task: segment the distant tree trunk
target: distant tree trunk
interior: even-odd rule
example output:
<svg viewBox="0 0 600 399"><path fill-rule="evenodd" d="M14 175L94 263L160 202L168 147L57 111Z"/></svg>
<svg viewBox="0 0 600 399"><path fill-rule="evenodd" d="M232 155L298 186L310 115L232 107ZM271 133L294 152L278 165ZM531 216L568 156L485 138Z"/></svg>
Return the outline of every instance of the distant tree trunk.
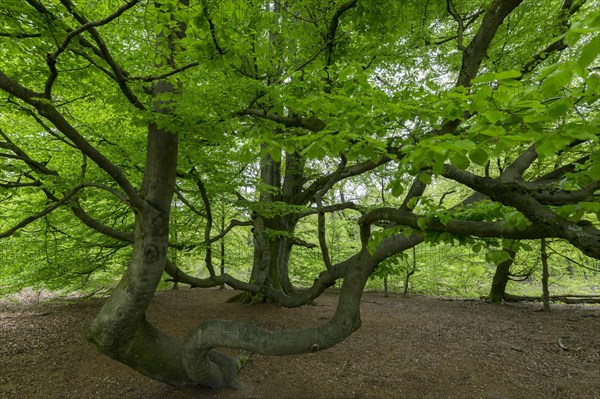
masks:
<svg viewBox="0 0 600 399"><path fill-rule="evenodd" d="M409 280L411 276L415 273L416 269L417 262L416 255L416 248L412 246L412 250L413 258L412 268L409 268L409 265L407 261L407 267L405 277L403 295L404 298L407 298L408 294Z"/></svg>
<svg viewBox="0 0 600 399"><path fill-rule="evenodd" d="M389 297L388 288L388 274L385 274L384 277L384 297Z"/></svg>
<svg viewBox="0 0 600 399"><path fill-rule="evenodd" d="M550 295L548 285L549 276L548 263L548 255L546 249L546 240L542 238L541 241L541 248L540 250L542 266L542 289L543 293L542 295L543 311L550 311Z"/></svg>
<svg viewBox="0 0 600 399"><path fill-rule="evenodd" d="M294 243L293 236L300 216L292 210L278 209L278 207L289 205L305 205L297 203L304 181L303 173L305 160L301 155L286 153L283 177L281 163L276 161L269 155L265 155L261 161L261 179L262 189L260 195L261 212L256 212L254 227L254 259L251 277L251 282L263 287L269 287L287 294L292 294L296 291L289 277L289 262ZM230 302L257 303L265 300L264 292L253 294L244 292L230 298ZM264 144L261 149L266 149Z"/></svg>
<svg viewBox="0 0 600 399"><path fill-rule="evenodd" d="M510 269L514 261L516 255L516 251L512 249L512 245L508 245L503 248L504 251L508 252L510 257L506 260L497 264L490 291L486 299L491 302L499 304L504 300L506 293L506 287L510 277Z"/></svg>
<svg viewBox="0 0 600 399"><path fill-rule="evenodd" d="M222 276L225 272L225 238L223 237L220 241L220 272ZM225 213L224 208L221 215L220 226L221 231L222 233L225 229ZM219 289L226 289L225 284L221 284Z"/></svg>

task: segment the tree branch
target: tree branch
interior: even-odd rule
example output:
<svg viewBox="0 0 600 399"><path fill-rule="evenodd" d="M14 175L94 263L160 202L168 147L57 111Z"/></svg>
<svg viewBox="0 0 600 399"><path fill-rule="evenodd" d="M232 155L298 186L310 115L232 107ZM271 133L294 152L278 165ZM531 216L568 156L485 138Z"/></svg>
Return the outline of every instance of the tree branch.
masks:
<svg viewBox="0 0 600 399"><path fill-rule="evenodd" d="M50 121L68 138L75 144L80 151L91 159L102 169L112 177L123 190L126 194L130 202L136 207L141 208L142 204L142 200L138 193L120 169L93 146L75 129L54 106L43 99L43 95L30 90L17 83L0 71L0 89L1 89L19 98L26 103L33 106L38 112L42 116Z"/></svg>
<svg viewBox="0 0 600 399"><path fill-rule="evenodd" d="M87 28L98 48L101 58L108 63L114 75L115 80L122 92L132 105L141 110L146 110L146 108L129 87L127 84L127 74L113 58L108 48L102 39L95 27L91 26ZM61 2L80 24L85 25L90 22L81 14L77 11L74 4L69 0L60 0Z"/></svg>
<svg viewBox="0 0 600 399"><path fill-rule="evenodd" d="M465 27L464 26L464 21L462 17L458 14L454 5L451 0L446 0L447 10L448 12L457 23L458 24L457 31L457 35L456 37L458 49L461 51L465 51L465 47L463 43L463 35Z"/></svg>
<svg viewBox="0 0 600 399"><path fill-rule="evenodd" d="M326 125L325 122L315 117L307 118L301 117L297 115L288 116L284 116L274 113L269 114L265 111L259 109L249 108L238 112L234 115L243 116L253 116L272 121L283 125L286 127L293 127L302 128L314 132L318 132L324 129Z"/></svg>
<svg viewBox="0 0 600 399"><path fill-rule="evenodd" d="M342 202L344 203L335 204L321 207L324 213L329 213L338 212L347 209L351 209L363 213L363 210L357 205L353 202ZM317 214L320 211L316 208L309 208L307 211L303 212L299 215L299 218L303 218L308 216Z"/></svg>
<svg viewBox="0 0 600 399"><path fill-rule="evenodd" d="M335 48L337 31L339 24L340 19L344 13L353 8L358 4L358 0L350 0L341 5L336 11L333 16L329 24L328 29L325 35L326 57L326 68L332 64L333 58L333 53Z"/></svg>
<svg viewBox="0 0 600 399"><path fill-rule="evenodd" d="M506 183L491 179L480 177L466 171L460 170L451 165L446 165L443 175L484 194L493 200L514 208L522 213L535 225L545 227L549 236L565 239L588 255L600 260L600 231L591 225L583 225L572 222L559 216L537 200L533 196L524 185L514 182Z"/></svg>
<svg viewBox="0 0 600 399"><path fill-rule="evenodd" d="M545 48L543 50L532 56L530 60L521 67L521 74L524 75L532 71L544 60L552 53L563 51L569 47L567 43L565 42L563 36L561 38L550 44ZM574 3L574 0L565 0L559 12L558 18L559 20L561 29L563 33L567 31L570 25L570 18L585 4L587 0L581 0Z"/></svg>
<svg viewBox="0 0 600 399"><path fill-rule="evenodd" d="M145 82L151 82L165 79L169 77L187 70L200 65L200 62L193 62L178 68L176 68L170 71L160 75L152 76L127 77L126 78L127 80L132 81L137 80Z"/></svg>
<svg viewBox="0 0 600 399"><path fill-rule="evenodd" d="M40 173L45 175L49 175L58 176L57 172L46 167L46 164L38 162L32 159L19 147L3 132L0 127L0 136L6 140L5 142L0 144L0 147L8 149L16 155L15 158L20 160L24 162L35 172Z"/></svg>
<svg viewBox="0 0 600 399"><path fill-rule="evenodd" d="M490 222L476 221L452 219L443 223L438 220L429 220L425 217L421 216L394 208L385 207L387 208L379 208L370 212L359 219L359 225L369 225L377 221L386 220L421 231L424 225L426 230L431 231L445 232L467 236L486 237L499 237L511 239L537 239L545 237L552 237L542 226L533 226L520 230L506 225L506 222Z"/></svg>
<svg viewBox="0 0 600 399"><path fill-rule="evenodd" d="M140 2L140 0L132 0L120 7L114 12L105 18L95 21L86 22L77 28L69 32L65 37L61 45L52 53L48 53L46 59L50 72L45 84L44 94L46 98L51 99L51 92L53 84L58 76L58 72L56 65L59 56L64 52L71 41L76 37L82 33L93 28L104 25L109 23Z"/></svg>
<svg viewBox="0 0 600 399"><path fill-rule="evenodd" d="M322 200L325 193L331 189L338 180L340 175L346 166L347 160L343 155L342 158L335 172L331 176L329 181L323 185L323 187L315 194L315 201L318 211L318 228L317 226L319 244L323 260L325 265L328 270L332 269L332 265L326 240L325 213L323 209Z"/></svg>
<svg viewBox="0 0 600 399"><path fill-rule="evenodd" d="M360 163L348 166L346 166L340 173L333 172L322 176L317 179L305 189L301 194L297 196L296 204L304 204L311 200L322 187L329 182L333 182L334 184L346 178L359 175L391 161L390 157L384 156L376 162L370 160ZM332 180L334 173L337 177Z"/></svg>
<svg viewBox="0 0 600 399"><path fill-rule="evenodd" d="M476 76L487 50L498 29L502 24L506 17L524 1L522 0L494 0L488 9L477 32L471 41L464 49L462 63L457 82L457 86L462 86L469 87L472 79Z"/></svg>
<svg viewBox="0 0 600 399"><path fill-rule="evenodd" d="M6 37L14 39L15 39L36 38L41 37L41 33L16 33L4 32L0 32L0 37Z"/></svg>
<svg viewBox="0 0 600 399"><path fill-rule="evenodd" d="M49 214L53 211L66 203L80 190L85 186L79 185L74 188L62 198L51 205L47 207L42 211L34 215L28 217L24 219L11 228L3 232L0 232L0 238L5 238L10 236L20 229Z"/></svg>
<svg viewBox="0 0 600 399"><path fill-rule="evenodd" d="M207 193L206 189L199 177L195 176L196 183L202 198L204 204L206 215L206 221L204 234L205 254L205 263L210 275L213 279L216 275L212 261L212 250L210 236L212 228L213 221L210 200Z"/></svg>

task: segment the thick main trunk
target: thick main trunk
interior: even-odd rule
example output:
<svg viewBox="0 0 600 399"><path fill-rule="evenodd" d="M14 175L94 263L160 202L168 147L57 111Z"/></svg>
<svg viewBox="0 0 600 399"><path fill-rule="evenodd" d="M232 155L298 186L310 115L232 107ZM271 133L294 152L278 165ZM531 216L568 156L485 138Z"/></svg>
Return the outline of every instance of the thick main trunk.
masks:
<svg viewBox="0 0 600 399"><path fill-rule="evenodd" d="M152 125L149 128L148 138L147 159L142 187L142 206L137 209L132 259L126 272L118 285L93 321L86 326L85 331L86 338L97 346L100 351L111 357L128 365L146 375L169 384L180 385L193 382L185 372L181 358L181 342L162 333L146 321L145 312L161 279L167 257L169 226L169 213L175 181L175 173L177 158L177 136Z"/></svg>

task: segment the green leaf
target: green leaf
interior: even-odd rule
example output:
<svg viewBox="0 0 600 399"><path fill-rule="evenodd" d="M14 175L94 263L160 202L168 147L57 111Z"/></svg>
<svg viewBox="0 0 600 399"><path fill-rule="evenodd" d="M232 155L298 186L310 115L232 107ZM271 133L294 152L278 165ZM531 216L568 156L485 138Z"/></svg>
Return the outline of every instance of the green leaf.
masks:
<svg viewBox="0 0 600 399"><path fill-rule="evenodd" d="M501 263L510 259L510 255L507 251L501 250L492 250L487 253L485 257L488 262L492 263L497 264Z"/></svg>
<svg viewBox="0 0 600 399"><path fill-rule="evenodd" d="M599 180L600 180L600 163L595 163L589 168L587 172L591 179L596 181Z"/></svg>
<svg viewBox="0 0 600 399"><path fill-rule="evenodd" d="M566 99L562 99L555 102L550 106L548 108L548 115L552 117L553 118L557 118L562 116L566 114L568 111L570 107Z"/></svg>
<svg viewBox="0 0 600 399"><path fill-rule="evenodd" d="M504 135L505 131L503 130L505 129L500 126L488 126L480 131L479 133L488 136L494 137L498 137Z"/></svg>
<svg viewBox="0 0 600 399"><path fill-rule="evenodd" d="M590 93L592 94L597 93L600 87L600 75L596 74L591 74L587 77L586 82L587 88L586 93Z"/></svg>
<svg viewBox="0 0 600 399"><path fill-rule="evenodd" d="M572 79L574 74L574 69L569 67L567 64L563 64L562 67L548 77L543 83L541 87L541 91L545 96L550 97L557 94L557 92L567 85Z"/></svg>
<svg viewBox="0 0 600 399"><path fill-rule="evenodd" d="M391 192L392 196L397 197L398 197L403 194L404 190L404 188L402 184L401 184L399 180L395 180L390 184Z"/></svg>
<svg viewBox="0 0 600 399"><path fill-rule="evenodd" d="M562 150L569 144L573 141L571 138L564 135L555 134L553 135L544 137L544 139L540 140L536 145L536 150L539 156L542 157L551 155L558 151Z"/></svg>
<svg viewBox="0 0 600 399"><path fill-rule="evenodd" d="M584 69L588 67L597 57L600 52L600 35L597 35L582 49L580 58L578 59L577 64L580 68Z"/></svg>
<svg viewBox="0 0 600 399"><path fill-rule="evenodd" d="M432 180L431 175L432 174L427 173L423 173L419 175L419 179L422 183L426 184L430 184Z"/></svg>
<svg viewBox="0 0 600 399"><path fill-rule="evenodd" d="M494 124L504 117L506 115L502 112L497 110L488 110L482 115L492 124Z"/></svg>
<svg viewBox="0 0 600 399"><path fill-rule="evenodd" d="M519 247L522 249L526 251L531 251L534 249L528 244L523 242L519 242Z"/></svg>
<svg viewBox="0 0 600 399"><path fill-rule="evenodd" d="M468 155L472 162L473 162L481 166L484 166L487 162L489 158L488 153L480 147L475 147L471 151L470 150Z"/></svg>
<svg viewBox="0 0 600 399"><path fill-rule="evenodd" d="M452 164L458 168L462 170L464 170L469 167L470 163L468 158L463 154L458 152L454 152L450 154L449 158Z"/></svg>

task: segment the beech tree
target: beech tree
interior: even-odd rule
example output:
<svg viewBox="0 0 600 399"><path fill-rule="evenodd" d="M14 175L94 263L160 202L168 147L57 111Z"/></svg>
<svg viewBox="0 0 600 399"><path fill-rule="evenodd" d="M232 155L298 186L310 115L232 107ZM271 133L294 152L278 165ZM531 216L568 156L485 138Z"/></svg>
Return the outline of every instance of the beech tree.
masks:
<svg viewBox="0 0 600 399"><path fill-rule="evenodd" d="M600 175L598 93L599 16L597 0L563 1L492 0L412 2L312 1L279 2L166 0L139 1L8 0L0 8L0 87L4 107L0 116L2 200L14 208L0 237L10 237L60 211L73 216L88 229L109 238L104 247L131 247L131 258L120 280L95 319L87 325L84 336L102 352L152 378L177 386L238 387L237 361L213 349L224 347L277 356L318 351L335 345L360 327L360 294L377 264L426 240L481 247L485 239L496 263L507 262L515 248L500 245L498 240L561 238L587 255L600 260L600 232L598 228ZM174 280L200 287L227 284L245 292L244 301L268 298L285 306L299 306L312 300L339 279L344 279L336 314L320 327L272 332L254 324L214 319L195 327L184 341L169 337L146 320L145 311L166 271ZM363 209L334 195L332 189L344 180L360 175L367 178L383 164L396 170L387 188L400 205ZM251 225L254 256L250 282L214 270L212 246L234 228ZM328 213L345 209L358 211L359 250L343 262L333 263L325 237ZM292 247L319 247L324 267L309 289L295 292L287 274ZM195 247L203 248L209 279L199 279L182 272L169 255ZM450 204L432 202L430 192L438 179L448 179L471 190ZM231 202L246 219L233 219L214 235L214 203ZM299 219L317 216L317 232L311 243L294 234ZM170 230L175 212L204 230L200 238L193 228Z"/></svg>

